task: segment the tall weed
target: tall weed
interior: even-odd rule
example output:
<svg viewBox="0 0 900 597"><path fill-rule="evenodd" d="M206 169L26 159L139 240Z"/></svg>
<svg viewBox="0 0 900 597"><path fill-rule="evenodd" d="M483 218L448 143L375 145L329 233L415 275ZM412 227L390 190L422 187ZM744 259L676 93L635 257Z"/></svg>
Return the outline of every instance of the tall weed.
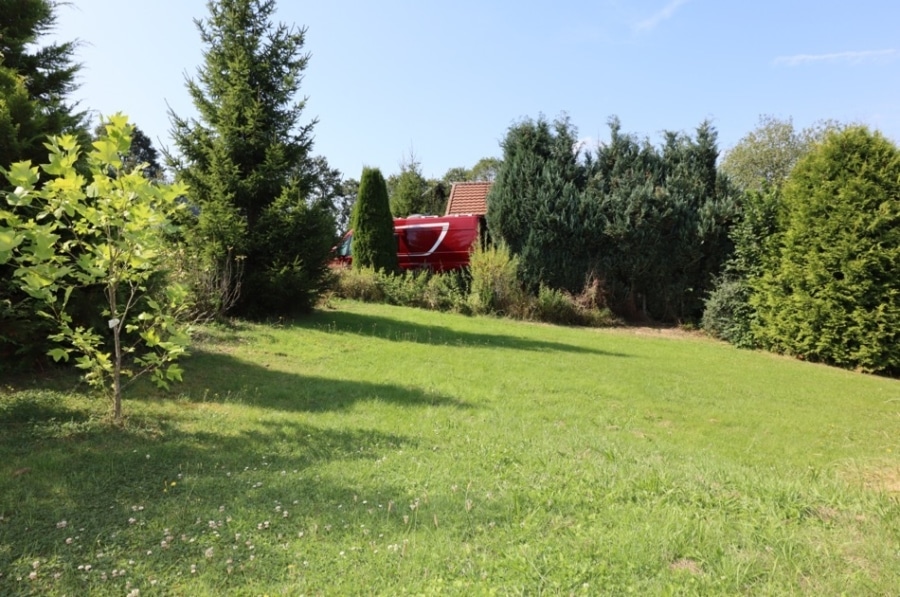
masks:
<svg viewBox="0 0 900 597"><path fill-rule="evenodd" d="M469 305L474 313L483 314L490 313L524 319L529 317L531 309L530 301L518 278L519 258L511 253L508 246L502 242L487 248L476 247L470 258L470 270L472 278L471 289L469 296Z"/></svg>

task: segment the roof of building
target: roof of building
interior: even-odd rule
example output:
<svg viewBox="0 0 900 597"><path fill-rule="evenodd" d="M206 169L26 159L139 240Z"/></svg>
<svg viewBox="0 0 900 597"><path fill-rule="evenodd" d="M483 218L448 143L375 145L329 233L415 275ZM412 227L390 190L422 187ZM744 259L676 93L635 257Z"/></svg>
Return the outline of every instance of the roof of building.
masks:
<svg viewBox="0 0 900 597"><path fill-rule="evenodd" d="M445 215L470 214L477 214L482 215L487 213L487 205L486 198L491 187L492 182L457 182L452 184L452 186Z"/></svg>

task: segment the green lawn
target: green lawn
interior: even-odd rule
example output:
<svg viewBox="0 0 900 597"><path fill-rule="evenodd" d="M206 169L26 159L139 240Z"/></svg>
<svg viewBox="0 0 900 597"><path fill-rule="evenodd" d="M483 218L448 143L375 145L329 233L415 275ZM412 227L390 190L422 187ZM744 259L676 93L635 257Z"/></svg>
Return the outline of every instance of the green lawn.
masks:
<svg viewBox="0 0 900 597"><path fill-rule="evenodd" d="M706 339L648 331L574 329L340 301L295 325L210 328L185 365L185 382L169 397L141 385L126 401L127 426L118 430L100 421L106 404L85 397L69 378L0 386L0 595L145 595L456 594L899 594L900 578L900 382L742 350Z"/></svg>

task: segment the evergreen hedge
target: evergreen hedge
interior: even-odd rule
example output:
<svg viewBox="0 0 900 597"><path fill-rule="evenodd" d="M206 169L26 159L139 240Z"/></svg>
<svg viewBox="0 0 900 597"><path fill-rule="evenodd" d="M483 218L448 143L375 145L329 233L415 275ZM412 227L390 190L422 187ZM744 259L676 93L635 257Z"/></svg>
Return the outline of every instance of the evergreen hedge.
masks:
<svg viewBox="0 0 900 597"><path fill-rule="evenodd" d="M751 303L758 315L752 331L765 347L803 358L871 372L900 373L900 150L886 138L861 126L833 133L798 163L784 187L778 226L781 232L773 241L764 274L752 281Z"/></svg>

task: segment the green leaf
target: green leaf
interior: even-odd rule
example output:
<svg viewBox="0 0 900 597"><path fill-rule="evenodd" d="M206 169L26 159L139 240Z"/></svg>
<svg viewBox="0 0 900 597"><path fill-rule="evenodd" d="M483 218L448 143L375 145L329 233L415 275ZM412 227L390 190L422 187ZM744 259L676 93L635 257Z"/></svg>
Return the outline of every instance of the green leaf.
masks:
<svg viewBox="0 0 900 597"><path fill-rule="evenodd" d="M14 249L21 243L24 238L21 234L17 234L14 229L0 228L0 264L6 263L11 258L13 249Z"/></svg>
<svg viewBox="0 0 900 597"><path fill-rule="evenodd" d="M50 228L46 227L34 231L31 236L31 244L30 249L35 259L40 262L51 260L55 255L55 245L60 236L49 232Z"/></svg>
<svg viewBox="0 0 900 597"><path fill-rule="evenodd" d="M103 164L107 164L117 168L121 168L121 160L119 156L117 144L107 138L101 138L93 143L94 151L93 156Z"/></svg>
<svg viewBox="0 0 900 597"><path fill-rule="evenodd" d="M176 364L171 364L166 370L166 378L170 380L181 382L182 380L183 369Z"/></svg>
<svg viewBox="0 0 900 597"><path fill-rule="evenodd" d="M7 194L7 203L15 207L21 207L28 206L32 203L33 189L31 188L24 188L18 185L12 193Z"/></svg>
<svg viewBox="0 0 900 597"><path fill-rule="evenodd" d="M33 188L39 179L39 171L38 167L32 167L30 161L12 163L6 175L11 185L18 187L23 187L27 189Z"/></svg>
<svg viewBox="0 0 900 597"><path fill-rule="evenodd" d="M68 362L69 350L61 348L54 348L49 350L47 354L52 358L53 358L54 362L58 362L61 360Z"/></svg>

